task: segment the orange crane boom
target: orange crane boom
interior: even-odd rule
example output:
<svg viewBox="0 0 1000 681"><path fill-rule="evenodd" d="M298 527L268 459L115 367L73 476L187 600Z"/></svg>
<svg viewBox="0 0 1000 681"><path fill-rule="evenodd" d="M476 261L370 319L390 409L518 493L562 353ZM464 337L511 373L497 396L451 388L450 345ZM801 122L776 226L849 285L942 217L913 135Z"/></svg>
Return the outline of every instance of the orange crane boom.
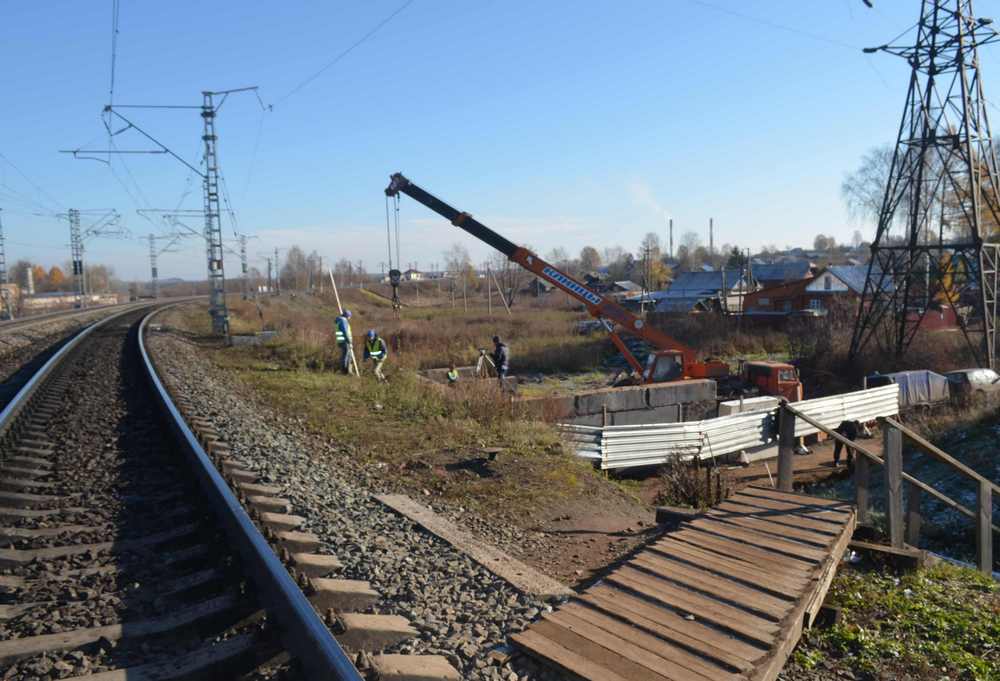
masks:
<svg viewBox="0 0 1000 681"><path fill-rule="evenodd" d="M545 261L529 250L513 243L476 220L470 214L458 210L414 184L400 173L394 173L385 192L387 196L395 196L402 192L437 213L456 226L493 247L521 266L583 304L591 315L605 324L612 341L636 373L643 377L643 382L651 382L655 372L643 369L642 365L618 335L619 330L648 342L661 353L680 356L683 376L690 378L707 378L728 373L728 367L722 362L699 362L693 349L662 331L647 325L645 321L615 302L587 288L584 284Z"/></svg>

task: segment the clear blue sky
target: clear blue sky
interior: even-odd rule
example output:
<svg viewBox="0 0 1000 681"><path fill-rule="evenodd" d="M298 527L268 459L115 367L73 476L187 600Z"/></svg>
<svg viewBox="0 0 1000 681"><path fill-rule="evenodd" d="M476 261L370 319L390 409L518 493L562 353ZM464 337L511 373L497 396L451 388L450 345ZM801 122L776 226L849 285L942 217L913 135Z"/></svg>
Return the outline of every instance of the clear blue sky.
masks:
<svg viewBox="0 0 1000 681"><path fill-rule="evenodd" d="M371 271L386 259L383 189L391 172L402 171L425 188L543 254L556 245L575 253L584 245L637 247L645 231L664 231L664 216L674 216L676 235L692 229L706 235L709 216L716 219L716 240L746 247L809 243L818 231L846 240L859 226L869 239L874 228L849 222L839 193L840 182L868 148L894 139L909 72L891 55L862 55L861 46L880 44L916 22L918 0L878 0L870 11L858 0L799 1L527 2L417 0L346 57L286 100L287 94L403 4L403 0L341 2L294 0L272 3L121 0L115 100L120 103L200 104L200 91L255 85L274 111L264 114L252 94L231 97L217 118L221 161L242 230L261 236L251 243L251 255L294 243L332 258L362 259ZM158 229L134 213L139 206L200 208L200 186L179 163L163 156L131 156L107 166L58 154L56 150L106 144L100 114L109 90L111 1L4 2L0 52L5 90L0 149L31 181L0 159L0 198L8 239L8 261L26 257L50 264L68 259L66 223L31 213L116 206L137 236ZM401 260L429 267L453 243L463 243L480 262L489 250L404 196ZM193 163L200 158L201 121L197 111L132 111L135 121ZM87 244L89 261L111 263L124 278L148 278L147 243L94 239ZM191 238L182 251L161 256L160 276L204 276L203 246ZM1000 100L1000 46L982 54L987 95ZM121 149L149 148L143 139L129 131L115 138ZM979 0L977 10L985 17L1000 13L1000 2ZM232 276L239 270L234 258L226 262Z"/></svg>

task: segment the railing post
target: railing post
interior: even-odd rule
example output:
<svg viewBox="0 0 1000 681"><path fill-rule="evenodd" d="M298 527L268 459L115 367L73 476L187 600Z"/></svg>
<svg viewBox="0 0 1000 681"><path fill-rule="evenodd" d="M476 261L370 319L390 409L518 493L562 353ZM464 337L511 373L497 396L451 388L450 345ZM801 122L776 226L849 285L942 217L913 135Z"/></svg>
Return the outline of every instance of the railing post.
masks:
<svg viewBox="0 0 1000 681"><path fill-rule="evenodd" d="M783 405L778 409L779 429L778 480L778 490L793 492L795 437L795 416Z"/></svg>
<svg viewBox="0 0 1000 681"><path fill-rule="evenodd" d="M871 464L866 455L858 454L856 459L854 472L855 494L855 502L857 509L856 521L858 525L867 525L869 522L870 500L869 492L870 488L870 472Z"/></svg>
<svg viewBox="0 0 1000 681"><path fill-rule="evenodd" d="M886 507L889 533L891 547L903 548L904 536L902 486L902 436L899 430L883 422L886 499Z"/></svg>
<svg viewBox="0 0 1000 681"><path fill-rule="evenodd" d="M992 490L990 482L985 479L980 479L977 497L976 532L977 564L981 572L991 576L993 563L992 532Z"/></svg>
<svg viewBox="0 0 1000 681"><path fill-rule="evenodd" d="M911 483L907 483L906 488L906 543L914 548L918 547L919 543L921 529L922 519L920 512L921 489Z"/></svg>

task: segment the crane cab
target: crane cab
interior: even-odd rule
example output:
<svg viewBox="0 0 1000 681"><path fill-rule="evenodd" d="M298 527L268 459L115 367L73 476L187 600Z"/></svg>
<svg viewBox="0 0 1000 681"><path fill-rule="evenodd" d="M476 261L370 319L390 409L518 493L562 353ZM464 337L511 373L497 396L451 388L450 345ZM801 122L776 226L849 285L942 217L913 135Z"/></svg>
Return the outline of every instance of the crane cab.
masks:
<svg viewBox="0 0 1000 681"><path fill-rule="evenodd" d="M661 350L663 351L652 352L648 355L642 378L644 383L654 383L681 380L684 376L683 352L671 350Z"/></svg>
<svg viewBox="0 0 1000 681"><path fill-rule="evenodd" d="M771 361L743 361L741 367L741 378L747 383L757 387L762 394L783 397L790 402L802 400L802 388L797 369L790 364Z"/></svg>

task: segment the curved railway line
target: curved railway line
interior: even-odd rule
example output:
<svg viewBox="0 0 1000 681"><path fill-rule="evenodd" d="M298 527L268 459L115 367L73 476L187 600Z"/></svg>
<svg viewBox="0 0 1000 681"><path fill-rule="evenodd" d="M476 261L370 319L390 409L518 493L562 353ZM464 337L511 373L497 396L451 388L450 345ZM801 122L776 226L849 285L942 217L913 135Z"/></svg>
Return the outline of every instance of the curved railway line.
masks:
<svg viewBox="0 0 1000 681"><path fill-rule="evenodd" d="M364 582L327 578L339 566L333 557L316 553L320 545L312 534L296 531L303 519L291 514L277 487L263 484L236 459L208 422L192 413L184 400L172 401L141 341L153 305L119 312L84 329L64 345L24 384L0 414L0 678L116 680L266 678L277 672L284 678L345 680L414 678L414 668L428 678L459 678L433 657L359 655L363 674L353 664L351 654L377 651L414 633L401 618L349 612L367 609L377 596ZM337 639L320 613L327 615Z"/></svg>

